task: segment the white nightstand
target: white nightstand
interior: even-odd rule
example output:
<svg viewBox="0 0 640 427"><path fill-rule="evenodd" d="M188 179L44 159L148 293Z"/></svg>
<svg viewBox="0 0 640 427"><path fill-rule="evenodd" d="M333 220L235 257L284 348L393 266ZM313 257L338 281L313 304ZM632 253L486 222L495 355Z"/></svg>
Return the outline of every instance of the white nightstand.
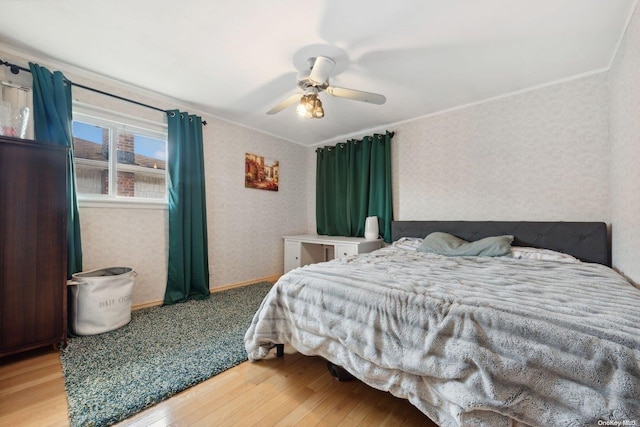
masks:
<svg viewBox="0 0 640 427"><path fill-rule="evenodd" d="M296 268L309 264L326 261L336 258L369 252L381 248L383 243L382 239L374 240L367 240L363 238L357 237L329 236L308 234L310 235L302 235L284 236L284 273Z"/></svg>

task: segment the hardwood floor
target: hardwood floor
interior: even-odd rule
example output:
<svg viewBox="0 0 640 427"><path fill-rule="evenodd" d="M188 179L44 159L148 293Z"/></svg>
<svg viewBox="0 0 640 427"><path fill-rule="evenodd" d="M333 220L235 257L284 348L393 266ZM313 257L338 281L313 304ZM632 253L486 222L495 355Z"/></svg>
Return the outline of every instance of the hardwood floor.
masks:
<svg viewBox="0 0 640 427"><path fill-rule="evenodd" d="M437 426L407 401L374 389L358 381L338 382L328 373L324 359L304 356L287 347L284 358L271 357L256 363L245 362L146 410L118 424L122 426L273 426L315 425L322 426ZM69 426L68 410L58 352L49 348L0 359L0 426Z"/></svg>

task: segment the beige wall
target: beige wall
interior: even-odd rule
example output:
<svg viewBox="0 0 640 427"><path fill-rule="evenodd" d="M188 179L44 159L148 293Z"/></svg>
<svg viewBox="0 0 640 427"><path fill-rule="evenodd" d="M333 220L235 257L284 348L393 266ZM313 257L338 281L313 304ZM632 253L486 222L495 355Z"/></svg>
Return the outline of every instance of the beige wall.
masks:
<svg viewBox="0 0 640 427"><path fill-rule="evenodd" d="M610 100L610 139L611 161L611 207L612 229L612 251L614 267L636 283L640 285L640 78L640 9L638 6L633 15L609 73L611 91Z"/></svg>
<svg viewBox="0 0 640 427"><path fill-rule="evenodd" d="M231 284L283 273L283 246L282 235L304 233L307 229L306 199L308 195L305 177L310 171L306 166L307 148L223 121L214 119L207 119L209 123L205 129L205 171L207 178L207 209L209 225L209 253L213 287ZM259 155L280 161L279 192L244 188L244 162L246 152Z"/></svg>
<svg viewBox="0 0 640 427"><path fill-rule="evenodd" d="M398 220L529 220L610 221L609 204L609 162L607 84L606 74L598 74L444 113L416 120L397 126L393 145L394 195L394 213Z"/></svg>

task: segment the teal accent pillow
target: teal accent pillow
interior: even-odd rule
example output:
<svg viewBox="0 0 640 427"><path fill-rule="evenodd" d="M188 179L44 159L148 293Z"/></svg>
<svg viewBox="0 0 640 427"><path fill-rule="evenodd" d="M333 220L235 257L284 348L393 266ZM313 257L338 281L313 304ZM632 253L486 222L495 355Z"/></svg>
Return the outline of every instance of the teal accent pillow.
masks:
<svg viewBox="0 0 640 427"><path fill-rule="evenodd" d="M448 256L502 256L511 254L511 244L514 238L512 235L492 236L475 241L469 242L450 234L442 232L434 232L425 237L422 243L417 250L418 252L433 253Z"/></svg>

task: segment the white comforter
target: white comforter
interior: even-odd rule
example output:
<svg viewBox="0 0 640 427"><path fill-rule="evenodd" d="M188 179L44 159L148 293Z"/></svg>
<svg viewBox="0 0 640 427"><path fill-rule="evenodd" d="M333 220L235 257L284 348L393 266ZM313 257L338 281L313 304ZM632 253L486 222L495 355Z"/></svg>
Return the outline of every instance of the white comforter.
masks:
<svg viewBox="0 0 640 427"><path fill-rule="evenodd" d="M267 295L246 334L245 343L250 361L265 357L274 343L289 344L305 355L319 355L344 368L369 385L408 399L440 426L477 425L504 426L522 423L534 426L629 425L640 425L640 292L611 269L595 264L479 257L444 257L389 248L370 253L296 269L283 276Z"/></svg>

